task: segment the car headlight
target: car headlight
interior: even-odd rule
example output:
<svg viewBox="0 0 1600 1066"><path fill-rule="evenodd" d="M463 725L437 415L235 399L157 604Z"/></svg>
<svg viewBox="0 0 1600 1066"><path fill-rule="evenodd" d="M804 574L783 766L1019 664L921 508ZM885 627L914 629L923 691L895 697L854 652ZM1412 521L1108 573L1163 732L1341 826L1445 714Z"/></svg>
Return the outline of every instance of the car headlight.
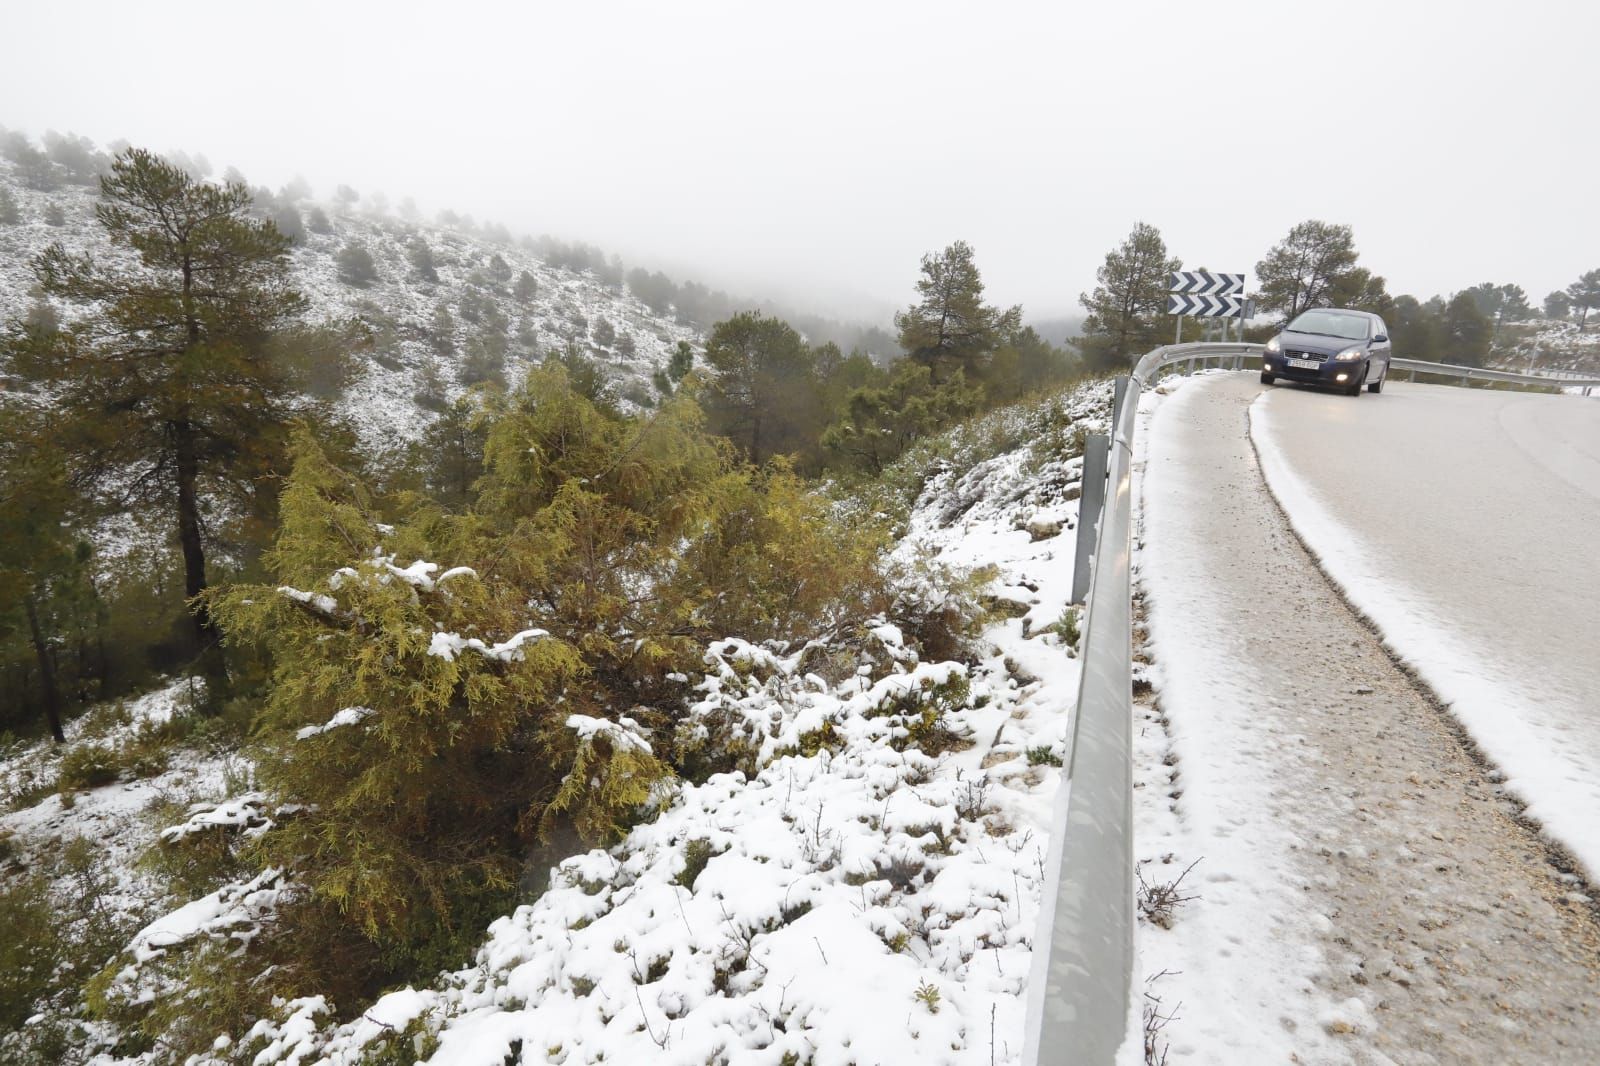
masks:
<svg viewBox="0 0 1600 1066"><path fill-rule="evenodd" d="M1355 361L1363 358L1366 354L1363 347L1358 345L1347 348L1337 353L1335 357L1336 361Z"/></svg>
<svg viewBox="0 0 1600 1066"><path fill-rule="evenodd" d="M1265 351L1268 354L1278 354L1281 349L1281 338L1276 336L1266 342Z"/></svg>

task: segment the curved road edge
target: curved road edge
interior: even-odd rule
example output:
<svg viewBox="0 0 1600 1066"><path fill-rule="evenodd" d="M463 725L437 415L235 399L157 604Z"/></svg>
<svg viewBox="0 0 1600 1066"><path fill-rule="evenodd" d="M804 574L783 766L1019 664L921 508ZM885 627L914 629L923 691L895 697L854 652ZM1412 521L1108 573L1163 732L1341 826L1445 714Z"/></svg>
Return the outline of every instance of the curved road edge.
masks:
<svg viewBox="0 0 1600 1066"><path fill-rule="evenodd" d="M1273 439L1273 417L1264 393L1249 405L1249 437L1269 492L1293 532L1349 609L1370 627L1394 662L1461 727L1470 750L1505 774L1504 789L1524 805L1524 816L1538 827L1553 852L1556 863L1583 877L1589 885L1600 883L1600 825L1585 796L1567 784L1571 769L1547 743L1504 709L1522 704L1522 697L1474 666L1477 657L1431 621L1427 613L1409 608L1406 595L1374 567L1359 535L1335 516L1289 462Z"/></svg>

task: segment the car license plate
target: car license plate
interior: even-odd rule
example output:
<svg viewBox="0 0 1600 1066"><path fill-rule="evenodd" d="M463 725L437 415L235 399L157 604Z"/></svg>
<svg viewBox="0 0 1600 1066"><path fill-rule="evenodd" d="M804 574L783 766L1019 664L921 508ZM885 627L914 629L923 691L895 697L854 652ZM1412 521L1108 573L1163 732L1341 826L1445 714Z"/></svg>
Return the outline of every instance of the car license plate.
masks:
<svg viewBox="0 0 1600 1066"><path fill-rule="evenodd" d="M1299 369L1320 369L1321 365L1321 360L1297 358L1292 358L1287 361L1291 367Z"/></svg>

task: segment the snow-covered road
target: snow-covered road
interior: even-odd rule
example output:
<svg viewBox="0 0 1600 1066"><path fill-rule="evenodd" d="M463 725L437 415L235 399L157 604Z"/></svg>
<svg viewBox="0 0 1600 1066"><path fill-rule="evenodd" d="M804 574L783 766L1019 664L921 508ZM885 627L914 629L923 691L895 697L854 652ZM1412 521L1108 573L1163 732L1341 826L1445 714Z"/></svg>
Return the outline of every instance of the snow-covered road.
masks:
<svg viewBox="0 0 1600 1066"><path fill-rule="evenodd" d="M1573 397L1400 384L1362 401L1299 389L1269 389L1251 406L1252 430L1269 483L1298 531L1354 604L1379 626L1387 642L1451 708L1539 823L1585 866L1591 879L1600 878L1600 481L1600 403Z"/></svg>
<svg viewBox="0 0 1600 1066"><path fill-rule="evenodd" d="M1172 973L1149 986L1180 1018L1168 1027L1172 1062L1356 1062L1360 1063L1593 1062L1600 1058L1600 937L1594 909L1550 863L1548 850L1459 740L1457 726L1395 662L1342 599L1298 541L1263 478L1250 435L1250 414L1263 389L1252 375L1214 374L1190 381L1156 408L1144 446L1140 580L1159 708L1148 711L1140 749L1138 850L1146 880L1158 884L1199 859L1184 888L1200 897L1180 908L1170 931L1146 925L1139 938L1141 974ZM1444 390L1396 387L1391 394L1358 400L1282 390L1261 401L1268 431L1292 419L1288 462L1276 463L1280 489L1297 461L1305 468L1302 498L1285 497L1291 516L1317 495L1322 452L1346 455L1353 476L1381 481L1401 463L1397 447L1437 467L1440 453L1386 438L1368 424L1393 411L1420 438L1430 433L1421 402ZM1420 532L1416 490L1373 520ZM1480 479L1467 475L1481 517L1493 513Z"/></svg>

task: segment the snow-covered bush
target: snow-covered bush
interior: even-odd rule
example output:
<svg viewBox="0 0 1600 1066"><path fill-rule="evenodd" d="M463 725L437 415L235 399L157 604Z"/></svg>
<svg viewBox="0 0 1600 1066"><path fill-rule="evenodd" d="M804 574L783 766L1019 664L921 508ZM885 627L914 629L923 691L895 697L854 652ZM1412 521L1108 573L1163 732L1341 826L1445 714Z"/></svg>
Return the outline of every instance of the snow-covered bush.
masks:
<svg viewBox="0 0 1600 1066"><path fill-rule="evenodd" d="M879 624L857 650L862 669L830 684L806 669L816 656L805 647L786 654L734 639L714 643L697 673L695 718L736 702L764 739L760 767L685 784L657 821L638 826L614 848L575 855L558 864L546 893L493 923L473 965L384 995L342 1025L318 997L284 999L227 1054L203 1059L204 1066L243 1060L262 1064L410 1062L415 1053L446 1063L551 1062L971 1063L1014 1060L1021 1047L990 1044L991 1024L1004 1034L1021 1025L1021 998L1040 877L1041 844L1005 824L999 791L1025 795L1033 778L1017 765L988 770L976 749L932 755L905 744L907 713L969 686L976 698L942 710L952 737L991 736L1014 708L990 705L996 677L953 662L923 663L892 625ZM826 727L837 743L806 752L803 738Z"/></svg>
<svg viewBox="0 0 1600 1066"><path fill-rule="evenodd" d="M236 1034L268 1012L272 995L323 996L330 1010L464 959L488 920L516 903L531 855L546 864L577 847L614 842L671 802L679 773L726 760L718 748L742 743L752 774L782 749L819 750L772 711L774 692L758 693L763 675L784 691L825 685L794 674L805 648L855 640L864 651L848 668L827 668L865 686L850 711L893 751L947 750L956 742L947 715L965 703L967 680L959 664L918 666L900 631L881 616L895 602L881 562L883 538L872 522L846 527L782 465L755 471L737 461L702 428L698 409L686 394L646 418L621 416L571 389L559 363L534 372L520 392L486 409L482 472L460 514L413 499L388 516L356 480L333 464L306 432L295 441L296 464L281 501L282 529L268 559L273 581L234 588L213 599L229 638L270 649L273 689L259 729L258 779L264 792L191 812L162 836L168 849L216 844L225 828L255 872L198 907L206 919L112 964L96 1001L106 1016L200 1052L220 1025ZM767 702L748 734L703 732L697 746L677 743L724 696ZM204 990L237 980L245 957L272 979L214 998ZM240 1012L234 1024L222 1025L217 1002Z"/></svg>

